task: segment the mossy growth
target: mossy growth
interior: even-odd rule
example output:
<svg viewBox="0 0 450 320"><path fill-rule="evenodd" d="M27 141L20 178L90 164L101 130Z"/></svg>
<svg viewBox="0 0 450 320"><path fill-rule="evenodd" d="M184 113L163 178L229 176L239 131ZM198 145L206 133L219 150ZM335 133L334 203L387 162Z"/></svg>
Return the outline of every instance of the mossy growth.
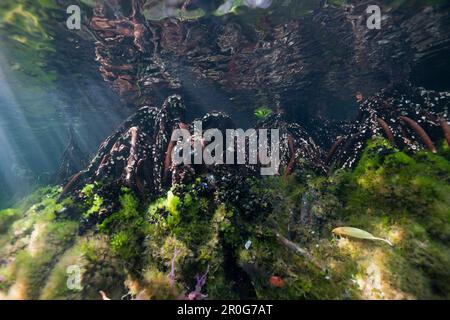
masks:
<svg viewBox="0 0 450 320"><path fill-rule="evenodd" d="M332 299L355 298L357 290L353 282L353 275L357 269L357 265L348 254L338 252L332 239L323 238L324 230L329 230L333 224L335 215L333 211L338 201L332 194L324 193L323 189L329 185L326 178L316 176L312 174L293 176L287 180L282 177L272 177L258 183L254 188L261 188L267 191L267 195L274 209L273 212L248 227L249 238L246 246L242 245L237 248L240 265L251 277L258 299ZM286 239L304 253L300 255L297 250L283 242L277 234ZM272 283L273 278L282 279L280 283Z"/></svg>
<svg viewBox="0 0 450 320"><path fill-rule="evenodd" d="M122 188L122 194L119 198L121 209L106 218L99 226L99 231L110 236L110 247L112 252L123 260L127 265L131 266L137 263L140 258L143 249L142 246L143 239L145 238L149 223L145 220L145 216L141 213L138 200L128 188Z"/></svg>
<svg viewBox="0 0 450 320"><path fill-rule="evenodd" d="M20 218L20 211L16 209L7 209L0 211L0 234L1 234L7 231L11 224L16 220Z"/></svg>
<svg viewBox="0 0 450 320"><path fill-rule="evenodd" d="M80 204L69 200L57 201L61 188L42 188L15 207L0 212L0 255L5 258L0 262L0 298L80 299L100 299L100 289L113 299L182 299L195 290L197 276L207 273L207 282L200 292L210 299L230 299L247 298L270 299L404 299L449 298L449 264L450 167L447 148L442 144L437 155L424 151L411 155L395 149L385 140L377 138L368 143L355 170L337 171L328 176L318 176L311 172L300 172L288 177L271 177L254 180L249 192L262 196L272 209L262 214L253 214L251 222L234 204L221 202L215 193L198 193L202 178L197 179L194 184L172 189L166 195L148 204L142 201L129 189L123 187L114 213L107 213L81 236L77 235L78 221L63 214L65 208L76 208L80 219L90 219L103 214L105 204L95 184L83 188ZM385 243L331 235L334 228L344 226L360 228L393 243L392 247ZM74 289L67 285L73 280L70 271L75 266L80 273L80 285Z"/></svg>
<svg viewBox="0 0 450 320"><path fill-rule="evenodd" d="M82 190L81 192L85 197L84 205L88 207L89 208L85 211L83 215L85 218L89 218L94 215L99 213L104 201L102 197L97 193L95 191L97 185L93 184L87 184Z"/></svg>
<svg viewBox="0 0 450 320"><path fill-rule="evenodd" d="M0 283L0 296L13 299L39 299L41 289L45 286L47 278L60 255L73 244L78 226L77 222L56 219L56 214L64 207L64 203L58 203L57 199L61 188L46 188L38 191L20 204L15 209L15 221L10 224L0 238L0 256L5 257L0 266L0 274L4 280ZM31 206L31 202L40 197L40 201Z"/></svg>
<svg viewBox="0 0 450 320"><path fill-rule="evenodd" d="M70 200L57 201L62 188L56 187L49 187L38 190L15 207L3 212L2 226L7 230L0 235L0 255L2 259L0 263L0 298L5 299L100 299L99 290L105 290L113 299L120 299L126 290L124 283L126 278L125 272L111 251L109 240L106 236L86 234L82 237L78 237L79 219L68 218L61 213L78 206Z"/></svg>
<svg viewBox="0 0 450 320"><path fill-rule="evenodd" d="M395 299L447 298L449 293L448 285L450 254L448 247L448 234L450 209L450 169L444 147L437 155L424 151L410 155L392 148L386 140L377 138L369 142L357 168L351 171L338 171L327 177L318 177L312 174L293 176L286 181L276 177L265 180L254 187L266 190L274 211L248 228L250 246L239 250L239 263L252 277L258 298L314 299L319 298L343 299L348 298ZM341 226L357 227L394 242L393 248L383 244L348 238L337 239L331 235L331 230ZM270 284L271 277L283 278L282 286ZM289 246L274 235L278 233L290 241Z"/></svg>
<svg viewBox="0 0 450 320"><path fill-rule="evenodd" d="M224 271L224 250L223 245L231 224L228 219L234 215L225 209L224 205L217 205L212 199L197 197L194 193L189 192L180 197L169 191L167 197L158 200L149 207L148 217L152 223L150 228L146 243L147 251L149 258L146 265L148 270L158 270L168 276L172 271L177 284L183 288L188 288L184 294L194 290L196 277L208 270L208 280L204 289L210 298L237 298L238 294L232 290L230 281L226 281Z"/></svg>
<svg viewBox="0 0 450 320"><path fill-rule="evenodd" d="M411 155L395 150L385 139L375 139L370 141L356 169L351 172L342 172L335 175L336 193L342 202L343 206L338 224L361 228L379 236L390 239L394 244L393 248L383 247L379 248L377 244L369 244L365 242L340 240L340 246L351 251L355 259L359 261L362 269L358 277L363 290L363 298L448 298L450 291L448 280L450 276L450 251L448 245L450 230L450 162L445 158L445 154L434 154L424 151ZM372 284L367 284L369 278Z"/></svg>

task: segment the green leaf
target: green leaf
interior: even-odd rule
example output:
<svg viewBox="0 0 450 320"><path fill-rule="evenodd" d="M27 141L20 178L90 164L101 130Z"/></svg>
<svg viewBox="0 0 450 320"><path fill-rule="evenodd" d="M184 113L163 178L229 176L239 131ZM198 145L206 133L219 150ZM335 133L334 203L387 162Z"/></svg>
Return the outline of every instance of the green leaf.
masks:
<svg viewBox="0 0 450 320"><path fill-rule="evenodd" d="M261 107L261 108L256 109L254 113L255 116L260 119L264 119L272 114L274 112L270 109L265 107Z"/></svg>

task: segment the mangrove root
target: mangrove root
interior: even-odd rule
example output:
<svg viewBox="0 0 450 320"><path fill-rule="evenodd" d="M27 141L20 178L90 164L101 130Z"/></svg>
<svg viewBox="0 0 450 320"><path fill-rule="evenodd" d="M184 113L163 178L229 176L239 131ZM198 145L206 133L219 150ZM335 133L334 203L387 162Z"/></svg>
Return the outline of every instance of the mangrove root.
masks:
<svg viewBox="0 0 450 320"><path fill-rule="evenodd" d="M339 137L335 143L333 145L327 155L325 161L326 164L328 164L333 157L340 145L344 142L345 138L343 137Z"/></svg>
<svg viewBox="0 0 450 320"><path fill-rule="evenodd" d="M431 152L436 153L437 153L437 150L432 141L428 135L422 127L416 122L410 118L405 116L401 116L400 119L402 120L410 126L420 137L426 146Z"/></svg>
<svg viewBox="0 0 450 320"><path fill-rule="evenodd" d="M377 121L382 128L391 144L391 145L395 146L395 139L393 134L392 131L387 123L381 118L377 118Z"/></svg>
<svg viewBox="0 0 450 320"><path fill-rule="evenodd" d="M287 239L281 235L277 232L275 232L276 237L280 244L281 244L292 251L296 254L307 260L312 263L318 268L324 272L326 272L326 270L309 252L305 249L300 247L291 241Z"/></svg>
<svg viewBox="0 0 450 320"><path fill-rule="evenodd" d="M445 119L441 119L440 122L440 124L443 130L444 134L446 140L448 145L450 146L450 127L447 120Z"/></svg>
<svg viewBox="0 0 450 320"><path fill-rule="evenodd" d="M288 138L288 146L289 150L290 160L287 166L284 178L287 179L288 177L292 172L294 168L295 164L296 157L295 154L294 139L292 135L289 135Z"/></svg>

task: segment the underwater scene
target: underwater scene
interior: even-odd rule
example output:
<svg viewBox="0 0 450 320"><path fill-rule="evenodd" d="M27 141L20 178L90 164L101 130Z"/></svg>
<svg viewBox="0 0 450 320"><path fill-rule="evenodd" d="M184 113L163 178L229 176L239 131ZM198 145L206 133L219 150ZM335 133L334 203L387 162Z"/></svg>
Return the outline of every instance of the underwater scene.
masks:
<svg viewBox="0 0 450 320"><path fill-rule="evenodd" d="M450 0L0 0L0 300L450 300Z"/></svg>

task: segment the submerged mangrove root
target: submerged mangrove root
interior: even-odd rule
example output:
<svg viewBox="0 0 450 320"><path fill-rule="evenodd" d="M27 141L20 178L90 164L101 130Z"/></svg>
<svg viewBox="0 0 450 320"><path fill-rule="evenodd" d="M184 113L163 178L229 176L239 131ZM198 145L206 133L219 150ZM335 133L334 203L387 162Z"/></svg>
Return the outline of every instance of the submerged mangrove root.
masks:
<svg viewBox="0 0 450 320"><path fill-rule="evenodd" d="M164 166L163 181L167 183L168 177L168 176L172 168L173 164L172 154L175 147L177 143L176 141L170 141L167 148L164 159ZM189 126L183 122L179 122L174 129L171 135L171 138L176 131L176 130L180 129L185 130L189 130Z"/></svg>
<svg viewBox="0 0 450 320"><path fill-rule="evenodd" d="M381 127L382 127L384 132L385 132L386 136L392 145L395 146L395 139L393 134L392 131L387 123L381 118L377 118L377 121Z"/></svg>
<svg viewBox="0 0 450 320"><path fill-rule="evenodd" d="M86 156L79 146L74 129L70 125L68 132L68 144L61 157L60 163L60 167L57 173L54 178L55 182L59 184L62 183L66 183L72 178L74 174L78 172L83 168L87 161L87 157Z"/></svg>
<svg viewBox="0 0 450 320"><path fill-rule="evenodd" d="M288 138L288 146L289 150L290 160L287 166L284 179L286 180L293 170L295 165L296 156L294 144L294 139L292 135L289 135Z"/></svg>
<svg viewBox="0 0 450 320"><path fill-rule="evenodd" d="M326 272L326 270L309 252L305 249L300 247L291 241L282 236L280 233L276 232L275 231L275 235L280 244L281 244L292 251L296 254L304 258L308 261L312 263L318 268L324 272Z"/></svg>
<svg viewBox="0 0 450 320"><path fill-rule="evenodd" d="M422 127L416 122L410 118L405 116L401 116L400 119L404 121L406 123L419 135L423 142L430 151L437 154L437 150L432 141L428 135Z"/></svg>
<svg viewBox="0 0 450 320"><path fill-rule="evenodd" d="M130 140L130 154L128 158L127 165L125 168L125 181L128 186L132 186L134 182L134 177L137 170L136 169L136 165L138 161L137 154L137 149L138 129L137 127L133 127L129 130Z"/></svg>
<svg viewBox="0 0 450 320"><path fill-rule="evenodd" d="M66 185L61 193L60 198L61 199L79 187L80 187L84 180L86 172L85 171L81 171L73 176Z"/></svg>
<svg viewBox="0 0 450 320"><path fill-rule="evenodd" d="M444 134L446 140L448 145L450 146L450 127L447 120L445 119L441 119L440 122L440 124L443 130Z"/></svg>
<svg viewBox="0 0 450 320"><path fill-rule="evenodd" d="M335 143L332 146L326 157L325 162L327 164L329 163L335 154L337 150L345 140L345 138L343 137L339 137Z"/></svg>
<svg viewBox="0 0 450 320"><path fill-rule="evenodd" d="M448 107L450 103L450 92L446 91L441 92L419 88L407 82L384 89L360 103L358 120L349 123L348 131L344 136L346 140L345 145L341 145L336 149L334 145L327 158L327 162L332 162L334 168L351 168L355 166L367 141L375 135L381 135L387 138L392 146L401 151L405 150L414 153L421 149L426 149L433 153L437 152L437 145L442 139L444 135L447 142L450 146L450 129L448 121ZM336 144L340 144L339 139Z"/></svg>
<svg viewBox="0 0 450 320"><path fill-rule="evenodd" d="M81 188L83 184L98 182L116 183L120 186L126 186L137 191L144 197L148 195L155 196L164 190L163 181L164 167L170 170L170 166L164 163L164 155L169 146L170 135L182 122L184 105L181 97L174 95L168 97L161 108L143 107L134 115L127 119L117 131L103 142L95 157L87 168L71 178L61 196L65 196L73 191Z"/></svg>

